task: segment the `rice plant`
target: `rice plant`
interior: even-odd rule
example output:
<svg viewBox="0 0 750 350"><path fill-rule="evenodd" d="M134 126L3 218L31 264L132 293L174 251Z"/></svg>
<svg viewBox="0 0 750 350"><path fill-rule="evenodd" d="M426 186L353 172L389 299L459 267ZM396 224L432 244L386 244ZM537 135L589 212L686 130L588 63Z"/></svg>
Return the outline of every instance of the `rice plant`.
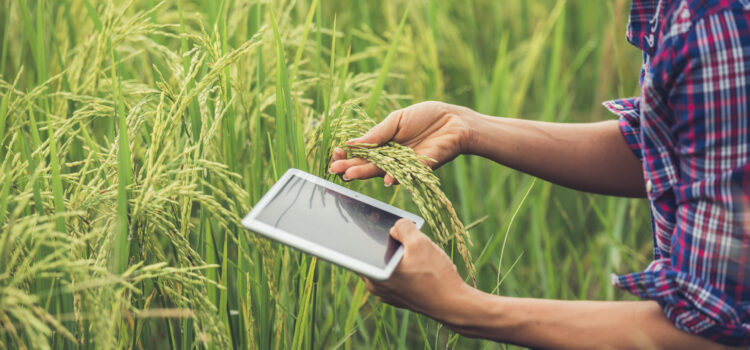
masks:
<svg viewBox="0 0 750 350"><path fill-rule="evenodd" d="M598 101L637 92L638 53L622 40L628 2L621 0L591 3L571 0L338 2L322 0L126 0L0 0L0 349L128 349L443 348L504 348L499 344L459 337L428 318L376 302L356 275L264 239L240 227L240 219L289 166L339 181L327 173L332 148L359 134L397 108L431 98L465 105L486 114L559 121L607 119ZM477 288L505 295L575 299L627 297L609 286L609 273L641 269L651 249L647 210L642 202L576 194L473 157L462 156L433 174L412 151L394 143L380 148L348 147L351 156L370 158L403 184L389 189L372 180L344 185L426 217L425 231L446 249L468 281L475 277Z"/></svg>

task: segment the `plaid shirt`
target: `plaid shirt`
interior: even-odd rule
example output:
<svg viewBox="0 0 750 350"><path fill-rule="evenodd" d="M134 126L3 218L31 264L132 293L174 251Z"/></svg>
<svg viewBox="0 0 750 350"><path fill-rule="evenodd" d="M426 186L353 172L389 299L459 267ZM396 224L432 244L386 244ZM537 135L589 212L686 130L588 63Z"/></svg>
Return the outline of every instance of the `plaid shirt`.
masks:
<svg viewBox="0 0 750 350"><path fill-rule="evenodd" d="M654 261L642 272L613 277L614 284L640 297L657 301L668 318L680 329L729 345L750 345L750 231L748 226L750 209L750 86L750 0L633 0L627 32L627 40L642 50L644 61L641 73L641 96L605 102L604 106L619 116L620 129L631 149L642 162L652 217Z"/></svg>

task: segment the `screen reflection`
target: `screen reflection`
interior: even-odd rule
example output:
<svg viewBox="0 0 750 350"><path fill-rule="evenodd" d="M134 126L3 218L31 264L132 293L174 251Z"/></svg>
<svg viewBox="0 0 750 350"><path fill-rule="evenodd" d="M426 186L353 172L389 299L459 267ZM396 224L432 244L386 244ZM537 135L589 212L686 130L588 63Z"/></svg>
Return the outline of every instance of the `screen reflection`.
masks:
<svg viewBox="0 0 750 350"><path fill-rule="evenodd" d="M400 244L389 236L389 230L400 217L330 189L315 184L297 176L293 176L289 180L261 212L255 217L259 221L338 252L365 262L379 268L384 268Z"/></svg>

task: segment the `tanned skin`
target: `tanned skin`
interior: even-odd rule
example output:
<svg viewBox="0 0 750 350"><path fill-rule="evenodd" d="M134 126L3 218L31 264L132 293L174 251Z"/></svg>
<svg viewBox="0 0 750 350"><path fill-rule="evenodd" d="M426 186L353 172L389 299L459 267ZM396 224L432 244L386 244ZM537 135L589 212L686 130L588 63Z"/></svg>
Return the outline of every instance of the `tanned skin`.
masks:
<svg viewBox="0 0 750 350"><path fill-rule="evenodd" d="M408 220L402 219L390 230L390 235L405 246L405 255L388 281L379 283L363 278L370 292L389 304L429 316L464 336L481 338L539 349L726 349L730 348L678 329L666 317L655 301L568 301L505 297L485 293L466 284L447 255ZM578 124L551 123L486 116L467 108L438 102L424 102L394 112L363 136L348 143L382 144L389 141L395 141L437 161L429 166L436 168L462 154L478 155L515 169L563 186L587 192L628 197L642 197L646 195L641 163L633 153L620 132L616 121ZM383 176L387 187L396 181L374 165L362 159L347 159L343 149L335 149L330 171L348 180Z"/></svg>

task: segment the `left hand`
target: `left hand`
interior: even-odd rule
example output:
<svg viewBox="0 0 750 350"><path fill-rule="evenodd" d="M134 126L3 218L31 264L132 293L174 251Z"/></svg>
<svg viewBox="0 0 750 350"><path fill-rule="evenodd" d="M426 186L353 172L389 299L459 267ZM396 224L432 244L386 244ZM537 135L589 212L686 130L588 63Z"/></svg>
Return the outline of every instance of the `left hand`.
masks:
<svg viewBox="0 0 750 350"><path fill-rule="evenodd" d="M460 154L469 152L472 139L472 120L477 119L480 114L468 108L435 101L425 101L393 112L384 120L372 128L364 136L345 142L350 145L361 143L382 145L390 141L412 148L416 154L428 157L434 161L423 160L424 164L434 169L451 160ZM340 174L345 181L353 179L363 179L384 175L384 183L389 186L397 182L394 178L386 174L374 164L360 158L347 159L346 152L340 148L335 148L331 165L329 171L334 174Z"/></svg>
<svg viewBox="0 0 750 350"><path fill-rule="evenodd" d="M461 298L471 287L467 285L459 275L455 266L445 252L420 231L411 220L400 219L390 231L391 236L402 243L405 250L403 258L391 276L387 281L378 283L363 277L369 291L385 302L394 306L411 310L444 322L448 320L461 309Z"/></svg>

